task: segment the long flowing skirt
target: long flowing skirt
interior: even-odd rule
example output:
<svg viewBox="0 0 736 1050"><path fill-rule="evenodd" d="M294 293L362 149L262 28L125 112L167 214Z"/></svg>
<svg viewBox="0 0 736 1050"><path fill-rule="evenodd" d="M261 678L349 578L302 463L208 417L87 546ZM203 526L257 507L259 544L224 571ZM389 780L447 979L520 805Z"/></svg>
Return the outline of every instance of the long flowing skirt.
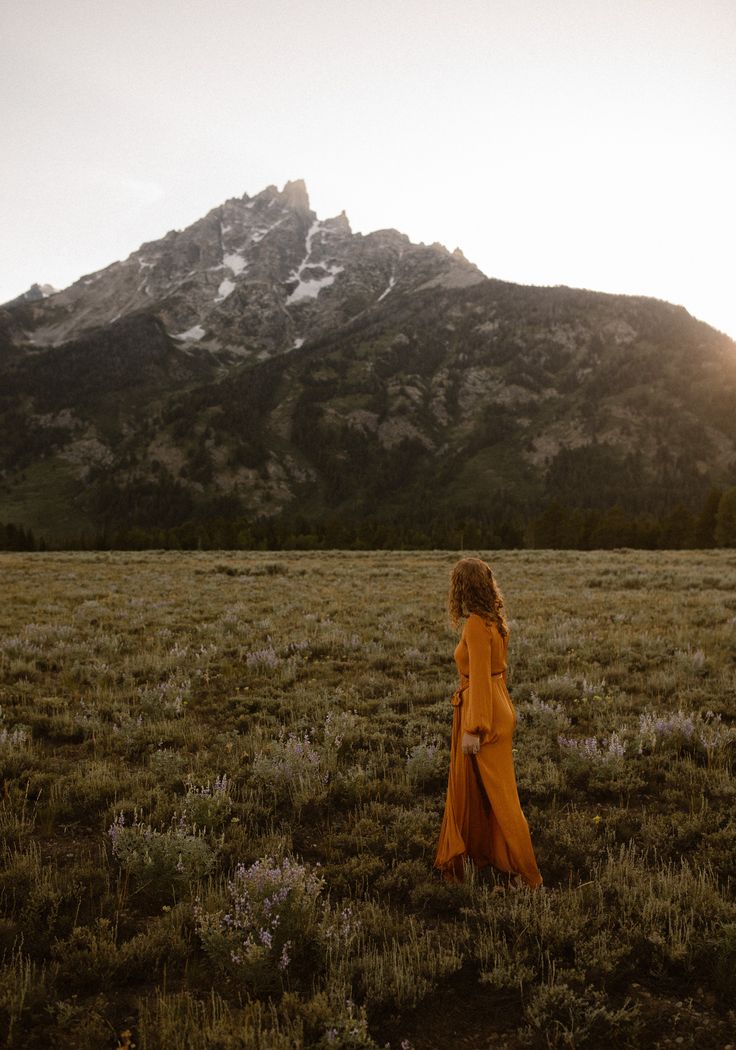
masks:
<svg viewBox="0 0 736 1050"><path fill-rule="evenodd" d="M466 755L462 753L461 703L465 686L457 689L452 698L453 716L450 766L445 808L434 865L451 881L461 881L463 877L463 857L470 857L479 869L491 864L501 871L518 874L525 884L535 889L544 882L537 865L528 825L519 800L512 754L512 742L517 720L504 679L493 677L493 736L481 744L478 755Z"/></svg>

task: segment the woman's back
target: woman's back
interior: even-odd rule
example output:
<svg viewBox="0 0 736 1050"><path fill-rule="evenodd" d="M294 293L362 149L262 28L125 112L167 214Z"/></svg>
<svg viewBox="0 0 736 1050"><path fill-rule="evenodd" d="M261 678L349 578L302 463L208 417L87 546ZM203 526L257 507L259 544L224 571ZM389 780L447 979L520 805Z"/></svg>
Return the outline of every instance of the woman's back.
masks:
<svg viewBox="0 0 736 1050"><path fill-rule="evenodd" d="M483 640L486 633L491 651L490 660L492 674L506 670L509 639L509 633L508 628L505 637L501 635L497 625L491 621L487 621L478 614L471 611L467 619L460 639L454 651L454 659L459 672L465 677L469 676L470 662L470 651L469 646Z"/></svg>

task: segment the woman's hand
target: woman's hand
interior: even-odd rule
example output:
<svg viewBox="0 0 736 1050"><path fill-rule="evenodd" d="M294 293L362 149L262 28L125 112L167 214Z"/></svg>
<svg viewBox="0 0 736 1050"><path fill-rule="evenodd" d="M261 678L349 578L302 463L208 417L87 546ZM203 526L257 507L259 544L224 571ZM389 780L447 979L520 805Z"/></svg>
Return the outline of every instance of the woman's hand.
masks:
<svg viewBox="0 0 736 1050"><path fill-rule="evenodd" d="M479 751L480 743L480 736L475 734L464 732L462 738L461 744L463 753L467 755L475 754Z"/></svg>

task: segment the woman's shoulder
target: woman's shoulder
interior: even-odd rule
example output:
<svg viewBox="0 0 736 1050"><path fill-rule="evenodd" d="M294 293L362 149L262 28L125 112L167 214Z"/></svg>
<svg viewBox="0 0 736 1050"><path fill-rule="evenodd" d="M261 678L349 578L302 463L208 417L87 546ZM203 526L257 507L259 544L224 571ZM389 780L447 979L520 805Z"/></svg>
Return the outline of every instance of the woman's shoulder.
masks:
<svg viewBox="0 0 736 1050"><path fill-rule="evenodd" d="M476 630L481 626L489 631L495 631L501 633L496 622L476 612L470 612L467 617L465 624L466 629ZM509 637L510 629L507 625L506 630L506 637Z"/></svg>

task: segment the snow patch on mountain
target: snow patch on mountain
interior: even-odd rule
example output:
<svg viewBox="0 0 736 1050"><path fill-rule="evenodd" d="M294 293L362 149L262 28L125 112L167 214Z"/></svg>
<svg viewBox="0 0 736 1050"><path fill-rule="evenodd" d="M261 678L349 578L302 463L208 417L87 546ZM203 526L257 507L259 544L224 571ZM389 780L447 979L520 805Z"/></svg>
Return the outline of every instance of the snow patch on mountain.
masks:
<svg viewBox="0 0 736 1050"><path fill-rule="evenodd" d="M240 274L246 269L248 264L243 255L237 252L233 252L223 255L223 261L222 265L230 269L236 275Z"/></svg>
<svg viewBox="0 0 736 1050"><path fill-rule="evenodd" d="M346 267L334 263L328 264L310 261L314 250L313 243L318 234L332 231L322 229L323 225L320 220L315 220L308 229L305 241L305 254L298 268L289 275L290 280L296 279L298 283L286 300L287 305L309 298L316 298L324 287L331 285L334 281L337 274L343 271ZM320 275L315 276L314 272L320 270L325 271ZM311 272L312 276L303 276L307 270Z"/></svg>
<svg viewBox="0 0 736 1050"><path fill-rule="evenodd" d="M267 226L254 229L251 233L251 242L256 243L260 242L264 237L284 222L286 217L285 216L275 222Z"/></svg>
<svg viewBox="0 0 736 1050"><path fill-rule="evenodd" d="M316 298L323 289L333 283L337 274L344 271L345 267L338 265L325 266L319 263L320 268L324 269L326 272L323 276L309 278L305 280L302 278L297 286L286 299L286 305L308 298Z"/></svg>
<svg viewBox="0 0 736 1050"><path fill-rule="evenodd" d="M301 275L307 265L312 253L312 243L321 225L320 220L315 220L308 229L305 242L305 254L299 267L291 272L290 278L294 278L301 279Z"/></svg>
<svg viewBox="0 0 736 1050"><path fill-rule="evenodd" d="M218 294L214 301L218 303L222 301L235 290L235 284L230 279L226 278L221 283L218 288Z"/></svg>
<svg viewBox="0 0 736 1050"><path fill-rule="evenodd" d="M181 333L176 334L172 337L186 341L200 341L205 335L205 329L199 324Z"/></svg>
<svg viewBox="0 0 736 1050"><path fill-rule="evenodd" d="M395 285L396 281L395 275L392 274L389 281L388 285L381 295L378 297L377 301L379 302L385 298L390 292Z"/></svg>

